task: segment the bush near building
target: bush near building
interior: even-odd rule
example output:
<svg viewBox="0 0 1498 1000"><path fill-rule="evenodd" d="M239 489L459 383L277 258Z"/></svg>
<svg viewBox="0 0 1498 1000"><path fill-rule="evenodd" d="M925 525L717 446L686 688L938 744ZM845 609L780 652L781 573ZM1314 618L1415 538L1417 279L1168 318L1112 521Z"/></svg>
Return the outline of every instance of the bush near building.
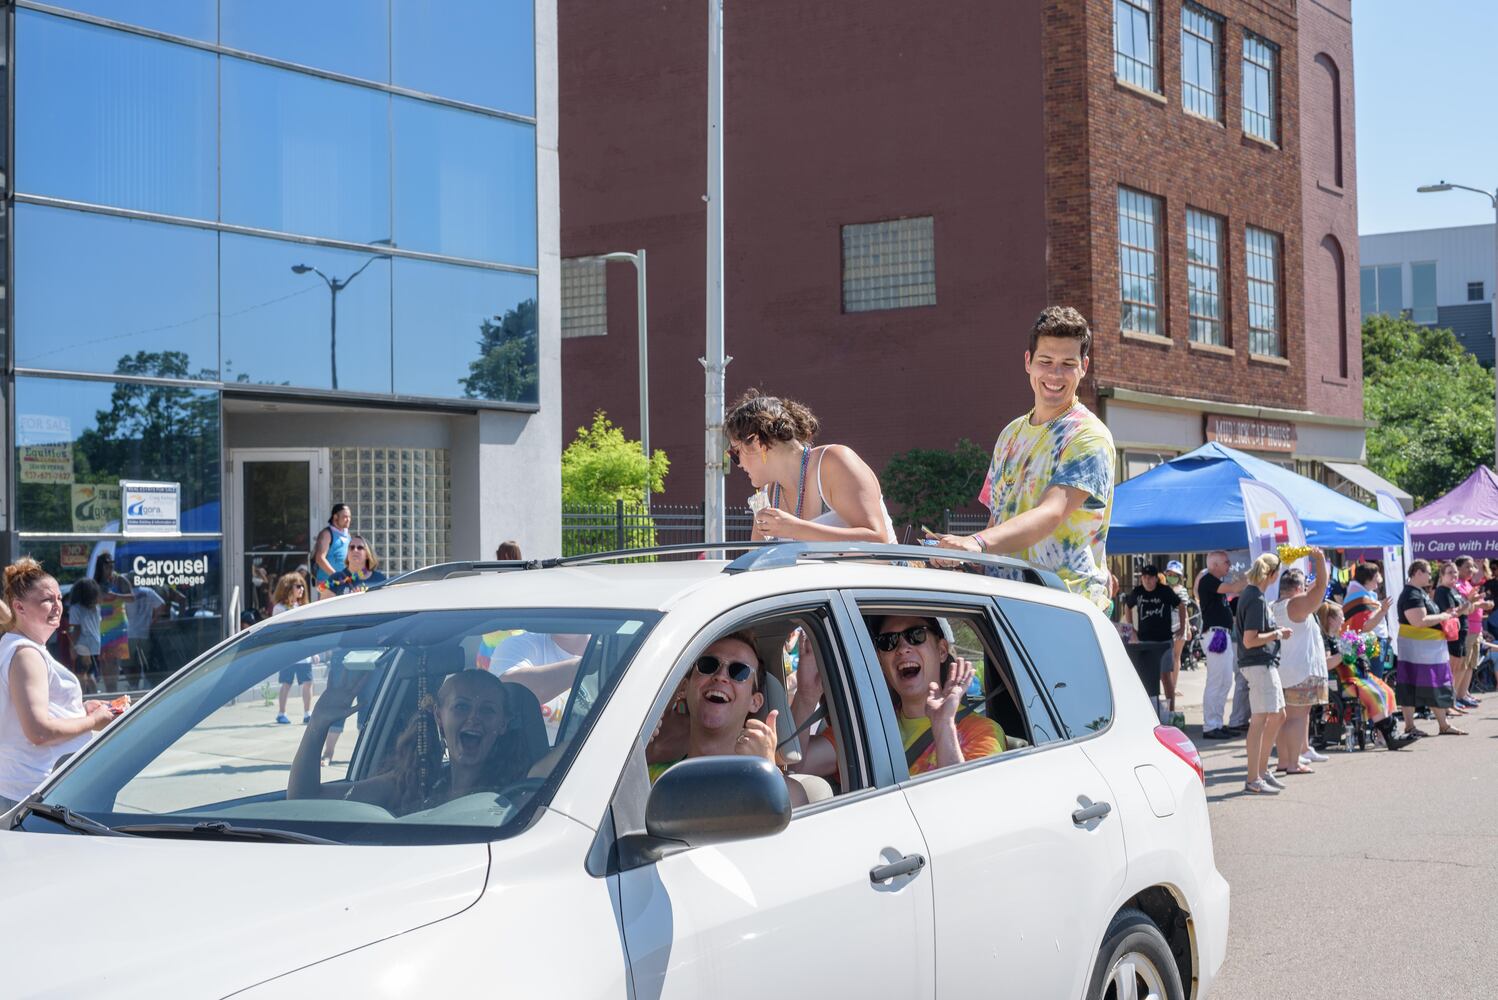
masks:
<svg viewBox="0 0 1498 1000"><path fill-rule="evenodd" d="M591 426L581 428L562 454L563 556L611 550L618 547L621 517L626 548L652 547L656 542L655 524L645 504L647 477L651 493L662 493L670 462L662 450L654 450L647 464L639 442L631 440L600 411L595 412Z"/></svg>

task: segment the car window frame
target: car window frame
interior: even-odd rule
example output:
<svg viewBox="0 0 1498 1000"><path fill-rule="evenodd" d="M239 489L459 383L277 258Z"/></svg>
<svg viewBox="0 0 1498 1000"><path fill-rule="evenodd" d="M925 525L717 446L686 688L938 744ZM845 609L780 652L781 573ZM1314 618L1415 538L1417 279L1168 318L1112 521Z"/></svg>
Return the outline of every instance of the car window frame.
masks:
<svg viewBox="0 0 1498 1000"><path fill-rule="evenodd" d="M1063 737L1045 746L1058 746L1084 743L1110 732L1116 722L1118 706L1112 671L1101 642L1097 644L1103 676L1108 687L1109 709L1108 723L1101 728L1082 735L1074 735L1052 697L1044 676L1016 627L1004 612L1004 601L1011 601L1057 607L1042 601L1006 595L992 598L994 612L1014 647L1017 655L1024 663L1037 689L1048 708L1057 730ZM1097 642L1097 630L1091 617L1085 611L1063 608L1057 609L1075 614L1086 623L1093 638Z"/></svg>
<svg viewBox="0 0 1498 1000"><path fill-rule="evenodd" d="M1016 670L1030 670L1030 663L1015 656L1014 644L1004 630L993 596L947 591L869 588L844 590L843 595L859 634L855 638L865 659L870 682L868 695L881 720L888 757L887 764L896 787L937 779L979 768L1028 757L1064 742L1059 740L1007 750L1003 753L933 770L919 775L910 775L893 709L889 704L888 688L872 642L864 623L864 604L877 608L889 606L914 613L951 614L986 623L988 634L984 639L993 644L1002 661L993 665L996 670L1009 669L1006 684L1015 695L1015 704L1026 724L1025 739L1029 740L1033 729L1030 713L1019 697L1013 675ZM1047 700L1043 707L1052 726L1061 734L1067 732L1055 717L1054 707ZM1042 687L1030 673L1030 680L1038 688Z"/></svg>
<svg viewBox="0 0 1498 1000"><path fill-rule="evenodd" d="M887 781L888 753L882 729L871 725L861 709L866 702L867 672L860 652L847 648L846 639L852 627L846 603L835 590L812 590L757 599L714 616L698 628L662 677L660 689L651 703L598 826L598 833L585 866L593 877L614 876L625 869L620 864L617 843L627 835L643 833L645 808L651 786L646 759L646 748L655 725L667 709L678 685L703 651L722 636L768 618L826 614L828 640L837 659L838 682L827 686L828 697L842 700L837 713L844 765L851 775L857 769L862 786L794 809L790 822L890 792L894 786ZM825 675L835 664L818 662Z"/></svg>

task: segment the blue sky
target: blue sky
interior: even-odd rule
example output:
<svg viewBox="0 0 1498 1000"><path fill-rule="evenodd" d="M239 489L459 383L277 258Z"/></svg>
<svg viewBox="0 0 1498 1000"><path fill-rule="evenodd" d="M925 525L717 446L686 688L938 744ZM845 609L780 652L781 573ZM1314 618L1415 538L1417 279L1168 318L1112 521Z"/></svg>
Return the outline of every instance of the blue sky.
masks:
<svg viewBox="0 0 1498 1000"><path fill-rule="evenodd" d="M1492 206L1476 193L1417 194L1416 186L1443 180L1491 190L1498 188L1498 3L1488 0L1355 0L1353 7L1359 231L1363 234L1494 222Z"/></svg>

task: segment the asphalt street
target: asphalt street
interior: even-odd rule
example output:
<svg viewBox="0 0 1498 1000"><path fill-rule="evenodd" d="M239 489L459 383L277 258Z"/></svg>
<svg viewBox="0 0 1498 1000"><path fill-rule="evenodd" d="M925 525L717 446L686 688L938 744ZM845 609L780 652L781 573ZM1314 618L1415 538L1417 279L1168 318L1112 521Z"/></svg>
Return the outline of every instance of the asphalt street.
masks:
<svg viewBox="0 0 1498 1000"><path fill-rule="evenodd" d="M1266 1000L1270 998L1498 998L1498 694L1485 697L1483 707L1454 722L1470 735L1427 738L1398 753L1378 747L1351 753L1332 750L1312 775L1284 777L1288 789L1276 796L1244 795L1244 742L1200 740L1200 696L1205 670L1184 672L1180 707L1206 766L1216 863L1232 888L1229 950L1212 1000ZM1434 720L1418 724L1434 734Z"/></svg>

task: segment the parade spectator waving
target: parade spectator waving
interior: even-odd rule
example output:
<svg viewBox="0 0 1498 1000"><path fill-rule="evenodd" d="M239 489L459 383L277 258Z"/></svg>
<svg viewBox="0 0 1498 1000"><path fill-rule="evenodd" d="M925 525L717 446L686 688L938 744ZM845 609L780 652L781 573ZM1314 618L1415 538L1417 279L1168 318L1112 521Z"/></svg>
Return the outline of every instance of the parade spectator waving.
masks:
<svg viewBox="0 0 1498 1000"><path fill-rule="evenodd" d="M86 746L94 732L107 726L115 714L107 702L84 700L80 682L48 653L46 644L61 623L62 598L58 584L35 560L25 557L4 570L4 603L0 605L0 734L0 813L30 794L51 772L60 756Z"/></svg>
<svg viewBox="0 0 1498 1000"><path fill-rule="evenodd" d="M1280 773L1295 775L1310 773L1309 717L1312 709L1328 702L1328 676L1325 647L1315 613L1321 604L1328 572L1328 564L1323 551L1315 547L1311 553L1313 565L1311 578L1298 568L1287 569L1282 573L1279 591L1281 599L1273 605L1274 615L1291 631L1281 650L1279 670L1285 705L1285 720L1279 731L1277 745Z"/></svg>
<svg viewBox="0 0 1498 1000"><path fill-rule="evenodd" d="M1247 583L1237 601L1235 625L1238 641L1237 659L1247 684L1251 712L1245 746L1248 765L1245 791L1251 793L1278 792L1285 787L1269 769L1269 752L1283 723L1285 702L1279 674L1280 644L1291 636L1291 630L1280 626L1265 598L1265 590L1280 574L1280 559L1275 553L1264 553L1256 559L1247 574Z"/></svg>
<svg viewBox="0 0 1498 1000"><path fill-rule="evenodd" d="M1203 698L1203 737L1211 739L1230 738L1239 734L1227 728L1224 723L1228 695L1233 686L1235 670L1235 644L1232 640L1233 614L1227 598L1242 591L1242 580L1230 580L1231 565L1226 552L1219 549L1208 554L1206 571L1196 581L1197 600L1201 610L1207 673Z"/></svg>
<svg viewBox="0 0 1498 1000"><path fill-rule="evenodd" d="M348 550L351 538L349 527L352 517L348 504L339 503L334 505L328 522L316 537L313 554L313 575L316 586L322 591L331 591L330 581L346 569Z"/></svg>
<svg viewBox="0 0 1498 1000"><path fill-rule="evenodd" d="M1007 425L998 437L979 500L991 511L989 527L972 535L939 535L937 545L966 551L1014 554L1033 564L1056 572L1071 590L1084 594L1101 609L1109 605L1105 545L1112 505L1114 472L1114 442L1105 424L1077 399L1078 386L1088 370L1092 335L1083 316L1072 307L1046 307L1033 326L1023 360L1034 396L1033 408Z"/></svg>
<svg viewBox="0 0 1498 1000"><path fill-rule="evenodd" d="M752 539L894 543L895 534L876 474L852 449L842 445L812 445L820 424L810 410L798 401L763 394L751 389L734 404L723 420L730 458L768 502L755 509Z"/></svg>

